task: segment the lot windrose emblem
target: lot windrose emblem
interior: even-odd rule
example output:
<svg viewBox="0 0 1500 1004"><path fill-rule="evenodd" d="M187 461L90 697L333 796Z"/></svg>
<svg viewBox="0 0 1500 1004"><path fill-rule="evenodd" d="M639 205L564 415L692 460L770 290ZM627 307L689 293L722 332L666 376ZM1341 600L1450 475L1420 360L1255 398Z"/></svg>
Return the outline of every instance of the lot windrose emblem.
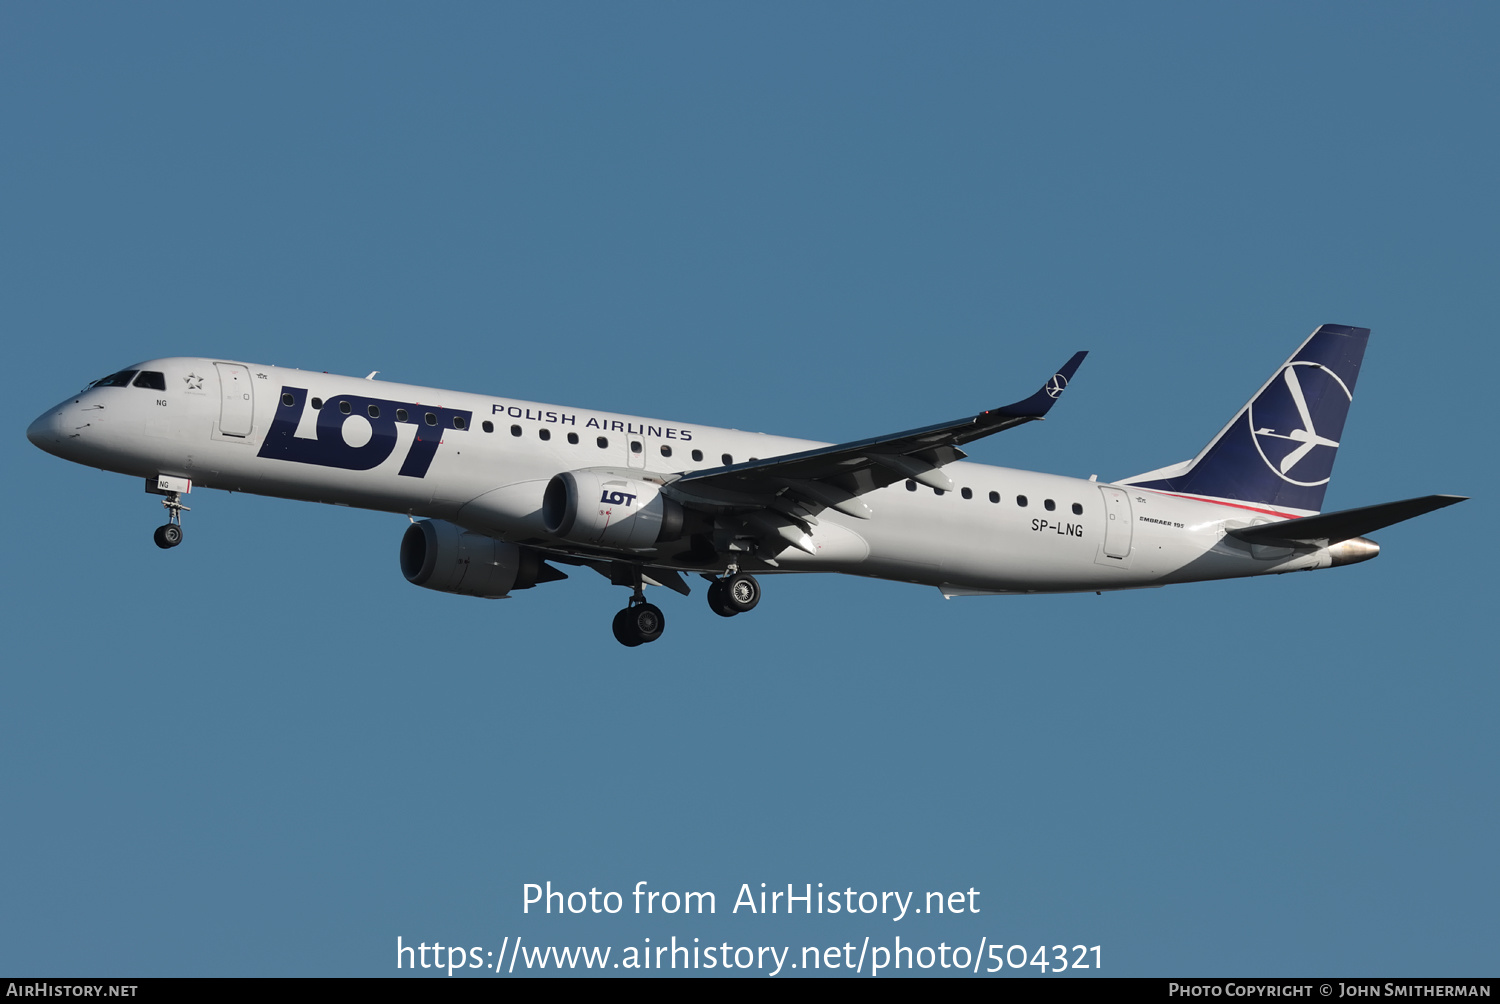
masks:
<svg viewBox="0 0 1500 1004"><path fill-rule="evenodd" d="M1308 487L1327 484L1339 442L1319 433L1309 402L1309 396L1319 411L1318 420L1327 428L1341 429L1352 394L1341 378L1328 367L1308 360L1289 363L1247 409L1247 418L1256 448L1264 462L1281 479L1295 485Z"/></svg>
<svg viewBox="0 0 1500 1004"><path fill-rule="evenodd" d="M1051 398L1055 399L1059 397L1068 384L1067 378L1060 374L1054 374L1045 387L1046 394Z"/></svg>

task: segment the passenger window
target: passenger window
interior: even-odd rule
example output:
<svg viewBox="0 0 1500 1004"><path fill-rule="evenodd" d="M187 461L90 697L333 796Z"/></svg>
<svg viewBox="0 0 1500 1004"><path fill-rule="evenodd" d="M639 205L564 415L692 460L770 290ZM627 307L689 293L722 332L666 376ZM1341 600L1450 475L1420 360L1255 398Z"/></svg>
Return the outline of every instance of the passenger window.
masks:
<svg viewBox="0 0 1500 1004"><path fill-rule="evenodd" d="M666 445L662 445L660 448L661 455L668 458L672 456L672 450L670 446Z"/></svg>
<svg viewBox="0 0 1500 1004"><path fill-rule="evenodd" d="M312 410L321 410L323 403L323 399L314 396L311 401Z"/></svg>
<svg viewBox="0 0 1500 1004"><path fill-rule="evenodd" d="M352 407L348 401L340 401L339 406L340 412L345 415L349 415L352 411Z"/></svg>
<svg viewBox="0 0 1500 1004"><path fill-rule="evenodd" d="M1017 495L1017 505L1020 507L1026 507L1028 504L1028 500L1026 496L1022 495Z"/></svg>
<svg viewBox="0 0 1500 1004"><path fill-rule="evenodd" d="M513 437L518 437L522 436L522 428L518 425L512 425L510 428L510 432Z"/></svg>
<svg viewBox="0 0 1500 1004"><path fill-rule="evenodd" d="M1054 511L1056 508L1056 504L1054 500L1050 499L1046 499L1044 502L1044 508L1048 511Z"/></svg>
<svg viewBox="0 0 1500 1004"><path fill-rule="evenodd" d="M437 426L437 419L435 414L431 413L424 413L424 421L427 426Z"/></svg>
<svg viewBox="0 0 1500 1004"><path fill-rule="evenodd" d="M545 428L538 429L539 438L544 441L549 441L551 434L549 429Z"/></svg>
<svg viewBox="0 0 1500 1004"><path fill-rule="evenodd" d="M162 373L153 371L141 371L132 384L136 387L161 391L166 391L165 379Z"/></svg>
<svg viewBox="0 0 1500 1004"><path fill-rule="evenodd" d="M493 423L488 420L482 421L482 428L485 433L493 433L494 427ZM398 410L398 418L404 418L404 415Z"/></svg>
<svg viewBox="0 0 1500 1004"><path fill-rule="evenodd" d="M638 441L631 441L630 446L632 454L640 455L643 451L642 443Z"/></svg>
<svg viewBox="0 0 1500 1004"><path fill-rule="evenodd" d="M972 499L973 493L971 489L967 487L961 488L961 496L965 499Z"/></svg>
<svg viewBox="0 0 1500 1004"><path fill-rule="evenodd" d="M293 395L289 393L282 394L282 403L284 406L291 407L295 404L295 399Z"/></svg>
<svg viewBox="0 0 1500 1004"><path fill-rule="evenodd" d="M597 438L596 442L598 447L605 450L608 446L608 439L602 436Z"/></svg>
<svg viewBox="0 0 1500 1004"><path fill-rule="evenodd" d="M579 443L579 437L577 433L569 432L567 435L567 440L569 444L576 445Z"/></svg>
<svg viewBox="0 0 1500 1004"><path fill-rule="evenodd" d="M1073 503L1071 507L1073 514L1078 515L1083 515L1083 507L1078 503Z"/></svg>
<svg viewBox="0 0 1500 1004"><path fill-rule="evenodd" d="M380 414L380 408L372 403L367 409L370 418L379 418Z"/></svg>
<svg viewBox="0 0 1500 1004"><path fill-rule="evenodd" d="M403 423L407 422L409 418L408 412L404 409L398 408L396 414L397 421Z"/></svg>
<svg viewBox="0 0 1500 1004"><path fill-rule="evenodd" d="M910 492L915 492L917 489L917 483L913 480L907 480L905 483L906 489Z"/></svg>
<svg viewBox="0 0 1500 1004"><path fill-rule="evenodd" d="M691 454L693 461L700 462L703 460L703 455L702 450L694 449Z"/></svg>
<svg viewBox="0 0 1500 1004"><path fill-rule="evenodd" d="M461 416L454 416L452 420L453 427L458 430L463 430L466 426L466 420Z"/></svg>
<svg viewBox="0 0 1500 1004"><path fill-rule="evenodd" d="M992 491L988 495L990 503L1000 503L1001 498L998 492Z"/></svg>
<svg viewBox="0 0 1500 1004"><path fill-rule="evenodd" d="M726 453L722 455L721 459L724 466L731 466L733 463L732 455Z"/></svg>

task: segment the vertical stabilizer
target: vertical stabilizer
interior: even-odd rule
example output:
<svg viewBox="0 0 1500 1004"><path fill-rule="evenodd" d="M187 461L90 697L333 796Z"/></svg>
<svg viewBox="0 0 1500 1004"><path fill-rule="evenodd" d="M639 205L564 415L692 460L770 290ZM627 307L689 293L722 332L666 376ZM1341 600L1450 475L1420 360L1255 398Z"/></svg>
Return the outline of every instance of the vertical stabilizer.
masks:
<svg viewBox="0 0 1500 1004"><path fill-rule="evenodd" d="M1316 330L1193 461L1130 478L1119 483L1189 495L1252 503L1308 513L1321 510L1370 330L1340 325L1323 325Z"/></svg>

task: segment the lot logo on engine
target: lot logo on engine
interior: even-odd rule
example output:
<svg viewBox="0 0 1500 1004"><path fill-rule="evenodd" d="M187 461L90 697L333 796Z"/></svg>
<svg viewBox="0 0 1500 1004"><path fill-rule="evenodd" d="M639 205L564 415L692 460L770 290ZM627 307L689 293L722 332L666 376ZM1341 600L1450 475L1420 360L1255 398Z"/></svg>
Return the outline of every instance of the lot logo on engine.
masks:
<svg viewBox="0 0 1500 1004"><path fill-rule="evenodd" d="M397 474L417 478L424 478L446 433L468 431L472 412L347 394L329 397L316 411L315 438L298 437L296 433L308 408L307 389L283 386L276 416L258 453L258 457L357 471L371 470L387 460L398 446L398 425L414 426L415 433Z"/></svg>
<svg viewBox="0 0 1500 1004"><path fill-rule="evenodd" d="M600 502L604 504L632 506L637 494L606 490L602 493Z"/></svg>

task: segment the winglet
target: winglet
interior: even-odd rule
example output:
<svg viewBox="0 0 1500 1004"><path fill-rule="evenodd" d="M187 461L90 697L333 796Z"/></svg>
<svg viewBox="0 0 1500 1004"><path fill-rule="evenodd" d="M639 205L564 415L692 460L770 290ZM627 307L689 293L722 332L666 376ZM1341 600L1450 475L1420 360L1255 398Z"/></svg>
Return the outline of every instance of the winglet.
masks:
<svg viewBox="0 0 1500 1004"><path fill-rule="evenodd" d="M981 419L990 416L1039 419L1044 417L1071 381L1076 371L1086 356L1088 351L1078 351L1035 394L1021 401L983 413Z"/></svg>

